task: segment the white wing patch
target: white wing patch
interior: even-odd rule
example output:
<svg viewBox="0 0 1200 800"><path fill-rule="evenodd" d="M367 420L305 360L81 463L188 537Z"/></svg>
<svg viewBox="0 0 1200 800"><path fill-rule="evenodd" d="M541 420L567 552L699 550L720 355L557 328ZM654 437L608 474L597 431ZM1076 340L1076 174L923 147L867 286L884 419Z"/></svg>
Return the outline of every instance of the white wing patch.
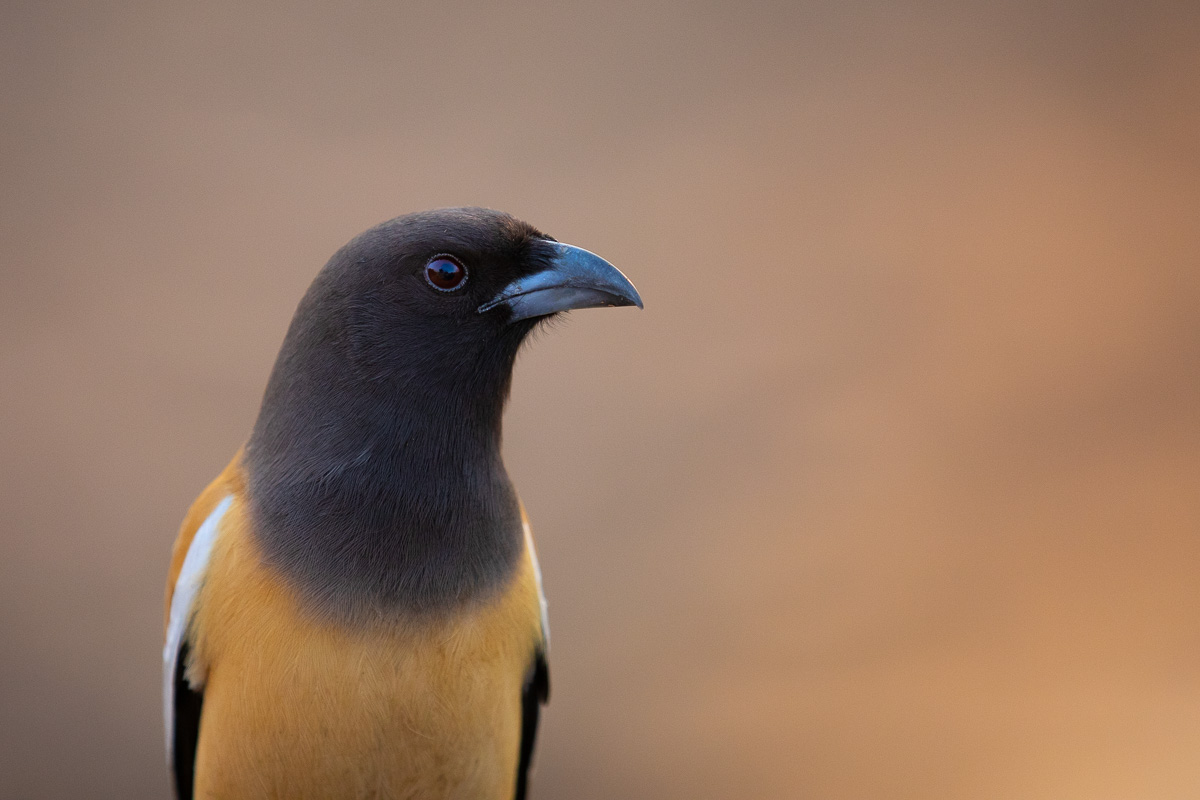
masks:
<svg viewBox="0 0 1200 800"><path fill-rule="evenodd" d="M537 588L540 608L542 637L544 649L549 652L550 632L548 621L548 606L543 588L541 571L533 541L531 529L527 518L523 518L523 527L526 546L530 555Z"/></svg>
<svg viewBox="0 0 1200 800"><path fill-rule="evenodd" d="M163 653L163 700L168 764L171 763L174 728L174 680L180 651L190 619L194 601L203 580L216 538L220 521L231 505L234 498L231 494L222 500L199 527L191 542L173 591L166 638Z"/></svg>

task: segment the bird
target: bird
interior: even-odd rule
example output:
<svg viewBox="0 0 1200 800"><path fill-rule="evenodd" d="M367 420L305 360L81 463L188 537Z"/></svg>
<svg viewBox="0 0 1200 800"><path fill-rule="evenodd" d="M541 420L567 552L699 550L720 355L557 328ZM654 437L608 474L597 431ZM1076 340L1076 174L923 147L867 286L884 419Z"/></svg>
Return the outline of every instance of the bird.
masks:
<svg viewBox="0 0 1200 800"><path fill-rule="evenodd" d="M258 416L244 445L188 510L174 545L167 580L163 688L168 764L177 798L412 798L416 800L524 800L541 707L549 697L547 606L528 519L501 457L501 425L517 353L536 328L563 312L590 307L644 306L631 281L599 255L558 241L508 213L480 208L447 208L402 215L357 235L330 258L299 302L266 385Z"/></svg>

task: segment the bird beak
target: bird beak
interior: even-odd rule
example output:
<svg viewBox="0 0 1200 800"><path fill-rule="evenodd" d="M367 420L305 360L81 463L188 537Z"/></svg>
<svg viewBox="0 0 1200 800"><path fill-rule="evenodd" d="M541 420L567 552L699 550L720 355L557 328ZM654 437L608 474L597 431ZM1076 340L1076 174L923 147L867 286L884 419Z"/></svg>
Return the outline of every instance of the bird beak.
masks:
<svg viewBox="0 0 1200 800"><path fill-rule="evenodd" d="M556 251L548 268L511 282L492 299L478 308L478 313L484 313L500 305L507 305L512 313L509 322L575 309L610 306L644 306L634 286L617 268L598 256L584 249L556 242L551 244Z"/></svg>

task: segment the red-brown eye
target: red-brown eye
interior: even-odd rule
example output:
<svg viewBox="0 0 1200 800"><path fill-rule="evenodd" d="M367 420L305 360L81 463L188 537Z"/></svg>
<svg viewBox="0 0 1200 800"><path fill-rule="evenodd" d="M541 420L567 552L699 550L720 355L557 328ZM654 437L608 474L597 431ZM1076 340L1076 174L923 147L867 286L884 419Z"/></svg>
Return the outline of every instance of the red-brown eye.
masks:
<svg viewBox="0 0 1200 800"><path fill-rule="evenodd" d="M429 261L425 267L425 278L436 289L447 292L459 289L466 282L467 274L465 267L456 260L446 255L440 255Z"/></svg>

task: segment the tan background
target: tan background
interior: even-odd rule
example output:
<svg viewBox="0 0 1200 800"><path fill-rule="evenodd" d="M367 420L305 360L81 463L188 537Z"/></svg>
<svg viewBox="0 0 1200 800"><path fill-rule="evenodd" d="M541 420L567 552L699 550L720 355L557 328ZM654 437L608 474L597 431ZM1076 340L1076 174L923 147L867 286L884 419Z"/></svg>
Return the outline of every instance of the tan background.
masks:
<svg viewBox="0 0 1200 800"><path fill-rule="evenodd" d="M522 356L506 427L508 462L535 521L552 609L554 684L533 795L549 798L1200 798L1200 6L1126 3L940 5L561 3L410 8L391 3L268 6L228 3L8 3L0 20L0 164L0 798L165 797L159 702L161 586L171 540L187 504L244 439L294 303L323 261L353 233L400 212L455 203L499 206L621 265L643 291L646 311L579 312Z"/></svg>

